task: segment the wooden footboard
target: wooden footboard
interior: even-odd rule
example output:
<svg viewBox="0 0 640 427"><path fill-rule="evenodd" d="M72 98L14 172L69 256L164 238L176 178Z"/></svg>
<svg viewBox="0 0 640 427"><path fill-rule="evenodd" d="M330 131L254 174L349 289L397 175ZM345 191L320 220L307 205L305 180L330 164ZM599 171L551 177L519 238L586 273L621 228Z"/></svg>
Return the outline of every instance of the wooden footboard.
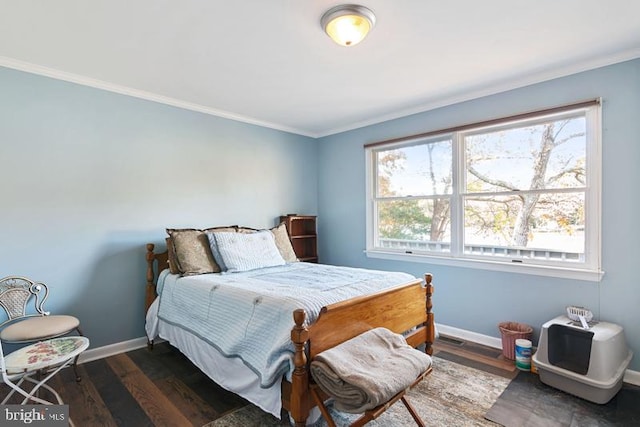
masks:
<svg viewBox="0 0 640 427"><path fill-rule="evenodd" d="M435 338L434 317L432 310L432 295L434 291L431 274L426 274L424 281L418 280L372 294L351 299L323 307L317 321L309 326L304 326L306 313L301 308L293 313L294 325L290 335L295 348L294 361L295 368L290 382L284 380L282 384L282 397L283 407L289 411L297 426L304 426L311 410L315 405L309 387L310 380L309 361L319 353L333 347L370 329L378 327L385 327L397 333L409 332L406 336L407 342L415 348L423 344L426 354L432 354L432 345ZM154 244L146 244L146 258L147 262L145 312L157 296L156 291L157 278L161 271L168 267L167 260L167 252L154 253Z"/></svg>
<svg viewBox="0 0 640 427"><path fill-rule="evenodd" d="M304 327L305 315L304 310L296 310L293 315L295 325L292 329L291 336L295 349L294 360L294 370L291 383L283 382L283 407L289 411L297 426L304 426L311 410L315 405L309 389L310 378L309 363L316 355L373 328L384 327L398 333L410 331L406 336L407 342L414 347L424 344L426 353L431 355L433 342L435 337L434 318L432 311L432 295L434 291L431 274L425 274L425 285L419 280L373 294L352 299L323 307L317 321L308 327Z"/></svg>

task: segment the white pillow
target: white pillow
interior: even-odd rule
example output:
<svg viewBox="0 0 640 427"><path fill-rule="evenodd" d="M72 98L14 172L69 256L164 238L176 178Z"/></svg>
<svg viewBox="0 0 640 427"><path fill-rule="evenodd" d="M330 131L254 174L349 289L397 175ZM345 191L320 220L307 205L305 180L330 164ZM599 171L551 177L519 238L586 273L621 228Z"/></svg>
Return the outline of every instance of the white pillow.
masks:
<svg viewBox="0 0 640 427"><path fill-rule="evenodd" d="M225 272L227 269L221 256L214 236L212 231L206 231L206 235L209 242L209 246L214 259L220 268L220 272ZM234 231L230 233L235 233Z"/></svg>
<svg viewBox="0 0 640 427"><path fill-rule="evenodd" d="M276 246L273 234L267 230L262 230L257 232L248 234L243 233L221 232L215 232L208 234L215 239L215 245L227 272L241 272L260 268L283 265L286 263Z"/></svg>

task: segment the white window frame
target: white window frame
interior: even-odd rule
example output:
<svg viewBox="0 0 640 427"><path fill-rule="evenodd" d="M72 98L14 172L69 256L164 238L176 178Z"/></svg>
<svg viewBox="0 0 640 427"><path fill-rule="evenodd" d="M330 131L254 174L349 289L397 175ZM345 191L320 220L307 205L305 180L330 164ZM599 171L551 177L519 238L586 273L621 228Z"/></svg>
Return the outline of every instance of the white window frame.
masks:
<svg viewBox="0 0 640 427"><path fill-rule="evenodd" d="M601 267L601 109L599 100L588 103L582 103L475 124L467 125L389 141L365 145L366 161L366 256L373 258L446 265L487 270L523 273L551 277L568 278L589 281L600 281L604 274ZM585 192L585 263L521 259L515 262L507 257L501 258L463 253L463 195L459 189L464 182L465 166L463 138L465 134L482 129L509 124L516 126L527 121L549 118L581 110L585 112L587 129L586 142L586 162L587 184ZM377 225L376 202L377 168L375 153L397 147L419 144L436 139L440 139L450 134L452 138L453 166L451 208L451 252L410 251L375 246Z"/></svg>

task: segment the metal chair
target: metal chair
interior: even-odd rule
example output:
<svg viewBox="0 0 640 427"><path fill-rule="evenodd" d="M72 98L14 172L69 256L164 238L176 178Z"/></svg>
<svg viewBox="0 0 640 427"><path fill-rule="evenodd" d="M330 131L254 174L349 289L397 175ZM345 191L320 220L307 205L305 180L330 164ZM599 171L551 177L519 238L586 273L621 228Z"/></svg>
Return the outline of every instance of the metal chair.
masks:
<svg viewBox="0 0 640 427"><path fill-rule="evenodd" d="M62 405L63 401L59 394L50 386L45 383L62 369L73 364L79 355L90 346L88 338L81 336L69 336L56 338L32 344L21 348L9 354L5 357L0 340L0 369L3 382L12 389L2 401L2 405L6 404L16 392L23 396L22 405L33 402L47 405L58 404ZM48 390L56 399L55 403L40 397L38 393L41 388ZM34 384L29 390L22 387L26 382ZM69 420L71 427L74 424Z"/></svg>
<svg viewBox="0 0 640 427"><path fill-rule="evenodd" d="M10 276L0 279L0 305L5 311L8 319L0 324L0 341L13 344L31 343L54 338L69 334L75 330L81 336L83 335L79 327L80 322L76 317L67 315L52 315L43 308L49 294L49 289L44 283L36 282L24 277L16 276ZM77 357L73 364L76 380L81 381L76 369ZM34 312L27 313L30 300L33 301Z"/></svg>

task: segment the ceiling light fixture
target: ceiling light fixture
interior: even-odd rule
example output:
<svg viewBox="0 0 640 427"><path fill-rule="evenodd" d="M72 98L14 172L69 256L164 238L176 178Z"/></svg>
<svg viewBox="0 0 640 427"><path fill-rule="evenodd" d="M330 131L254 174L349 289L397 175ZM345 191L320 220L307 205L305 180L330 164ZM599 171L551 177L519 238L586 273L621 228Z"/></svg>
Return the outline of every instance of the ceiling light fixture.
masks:
<svg viewBox="0 0 640 427"><path fill-rule="evenodd" d="M344 46L352 46L357 44L363 40L375 23L375 15L371 10L363 6L357 5L350 4L346 5L339 5L328 10L321 18L321 25L325 32L338 44Z"/></svg>

